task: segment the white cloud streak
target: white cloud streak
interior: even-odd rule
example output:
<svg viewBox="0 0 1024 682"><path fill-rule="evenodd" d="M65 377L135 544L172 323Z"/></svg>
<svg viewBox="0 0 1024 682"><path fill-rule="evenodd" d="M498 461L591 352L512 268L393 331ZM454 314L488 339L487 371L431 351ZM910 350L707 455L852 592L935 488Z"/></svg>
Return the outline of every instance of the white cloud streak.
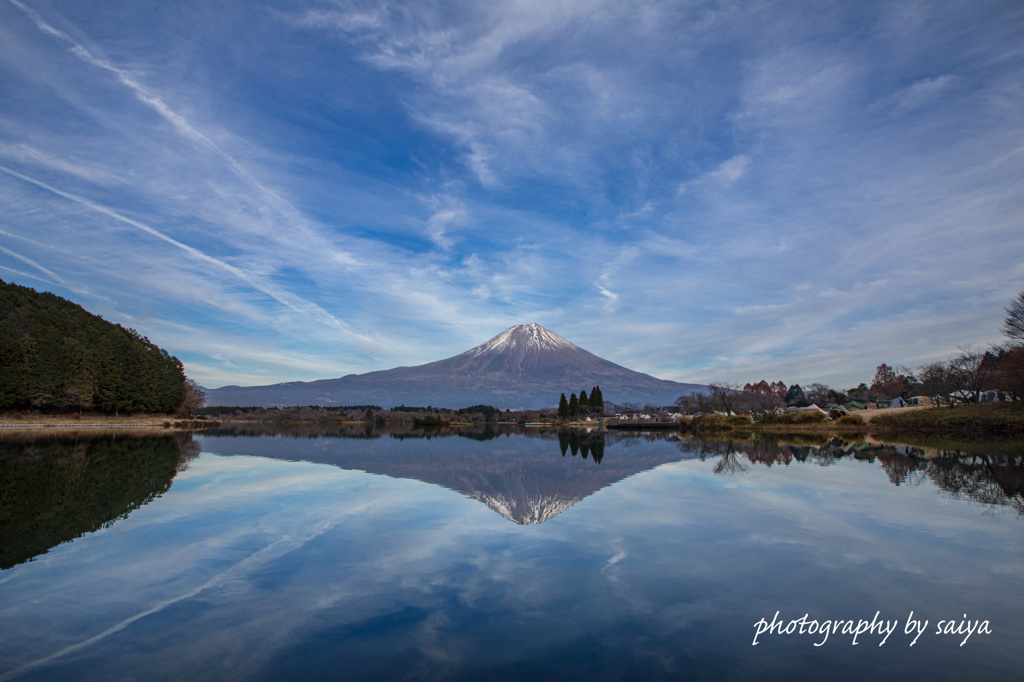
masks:
<svg viewBox="0 0 1024 682"><path fill-rule="evenodd" d="M222 271L269 296L283 305L296 312L316 315L324 322L342 331L349 331L347 325L316 306L288 292L259 281L241 269L208 255L197 249L172 238L150 226L122 215L106 207L79 196L64 191L0 165L0 171L75 203L114 219L175 247L196 261L212 266Z"/></svg>

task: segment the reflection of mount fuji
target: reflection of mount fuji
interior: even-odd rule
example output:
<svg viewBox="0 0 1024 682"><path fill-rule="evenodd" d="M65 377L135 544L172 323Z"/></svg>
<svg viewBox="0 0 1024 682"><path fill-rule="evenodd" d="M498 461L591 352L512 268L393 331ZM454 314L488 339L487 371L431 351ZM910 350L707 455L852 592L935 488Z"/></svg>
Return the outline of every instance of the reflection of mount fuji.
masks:
<svg viewBox="0 0 1024 682"><path fill-rule="evenodd" d="M442 486L479 501L506 518L519 524L537 524L548 520L592 494L623 479L663 464L697 456L668 443L655 454L649 447L629 451L632 438L562 432L515 437L498 436L485 442L474 438L397 436L377 438L311 438L299 439L202 435L202 451L226 455L251 455L285 460L314 462L398 478L411 479Z"/></svg>

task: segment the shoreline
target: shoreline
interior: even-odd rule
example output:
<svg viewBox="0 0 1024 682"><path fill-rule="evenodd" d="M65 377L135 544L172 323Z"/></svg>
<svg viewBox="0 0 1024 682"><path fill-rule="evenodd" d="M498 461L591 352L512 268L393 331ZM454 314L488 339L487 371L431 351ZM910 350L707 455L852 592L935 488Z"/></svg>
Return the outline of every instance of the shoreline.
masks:
<svg viewBox="0 0 1024 682"><path fill-rule="evenodd" d="M685 418L677 422L600 420L596 421L537 421L524 425L530 427L642 432L643 431L676 432L713 437L718 434L731 434L746 437L757 434L872 435L942 435L972 438L993 436L1024 438L1024 404L1016 401L960 405L953 408L918 406L861 411L854 414L856 421L783 420L770 422L752 422L744 417ZM105 429L120 433L129 430L152 432L194 432L234 423L328 424L354 426L366 422L349 418L304 420L212 419L202 416L190 419L161 415L116 416L88 414L75 418L63 415L0 413L0 434L39 432L56 434L78 430L94 432ZM447 427L469 427L474 423L452 420Z"/></svg>
<svg viewBox="0 0 1024 682"><path fill-rule="evenodd" d="M141 416L113 417L102 415L85 415L77 419L71 419L62 415L33 415L19 418L3 414L0 418L0 437L4 434L21 434L34 432L51 433L55 434L84 430L95 432L107 429L113 432L125 433L131 431L149 433L179 433L200 431L218 426L222 423L213 420L145 415Z"/></svg>

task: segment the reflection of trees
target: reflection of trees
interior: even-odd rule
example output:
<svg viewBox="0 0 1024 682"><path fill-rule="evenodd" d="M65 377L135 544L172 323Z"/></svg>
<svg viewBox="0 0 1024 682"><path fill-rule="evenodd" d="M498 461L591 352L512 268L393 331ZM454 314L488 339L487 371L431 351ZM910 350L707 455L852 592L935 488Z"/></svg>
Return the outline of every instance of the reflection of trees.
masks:
<svg viewBox="0 0 1024 682"><path fill-rule="evenodd" d="M904 454L893 452L884 452L878 455L878 459L892 484L898 486L907 482L915 471L928 469L928 461Z"/></svg>
<svg viewBox="0 0 1024 682"><path fill-rule="evenodd" d="M6 440L0 441L0 534L3 540L0 550L0 569L6 569L46 552L52 547L107 526L160 496L170 488L172 480L198 452L198 445L188 433L157 437L102 436Z"/></svg>
<svg viewBox="0 0 1024 682"><path fill-rule="evenodd" d="M1020 515L1024 515L1024 457L995 457L981 456L961 457L944 454L930 461L927 471L928 478L955 498L970 499L987 505L1010 506Z"/></svg>
<svg viewBox="0 0 1024 682"><path fill-rule="evenodd" d="M789 446L781 446L761 440L750 443L744 443L742 449L743 452L751 463L762 464L769 467L775 464L780 464L788 466L794 458L793 448Z"/></svg>
<svg viewBox="0 0 1024 682"><path fill-rule="evenodd" d="M769 466L778 463L787 465L793 460L793 453L790 446L781 446L770 441L702 441L697 441L697 454L702 460L711 457L719 457L726 461L720 462L716 469L716 473L733 473L747 471L739 462L738 457L743 455L749 462ZM692 450L693 442L682 442L677 445L682 450L687 451Z"/></svg>
<svg viewBox="0 0 1024 682"><path fill-rule="evenodd" d="M372 423L367 424L361 422L344 425L321 424L309 422L285 424L272 422L225 422L222 426L204 431L204 435L223 437L258 437L269 436L298 439L334 438L355 439L379 438L387 434L383 431L374 429ZM404 433L394 435L409 437L412 430L407 428Z"/></svg>
<svg viewBox="0 0 1024 682"><path fill-rule="evenodd" d="M558 434L559 448L563 457L568 451L574 458L578 455L585 459L591 457L595 463L600 463L604 457L605 443L605 434L599 431L579 430L560 430Z"/></svg>
<svg viewBox="0 0 1024 682"><path fill-rule="evenodd" d="M928 480L954 497L972 500L987 505L1010 506L1024 517L1024 453L1003 444L993 444L992 450L1007 450L1011 454L991 455L963 455L959 450L939 450L939 457L926 458L923 448L904 445L868 445L861 443L845 443L836 438L820 446L796 445L765 439L749 441L681 441L677 446L685 452L695 452L702 459L717 457L714 474L740 474L750 471L741 460L765 466L776 464L789 465L793 460L827 466L845 457L880 464L892 485L899 486L912 482Z"/></svg>
<svg viewBox="0 0 1024 682"><path fill-rule="evenodd" d="M730 474L745 473L747 469L738 458L738 453L734 451L729 451L720 456L714 470L714 474Z"/></svg>

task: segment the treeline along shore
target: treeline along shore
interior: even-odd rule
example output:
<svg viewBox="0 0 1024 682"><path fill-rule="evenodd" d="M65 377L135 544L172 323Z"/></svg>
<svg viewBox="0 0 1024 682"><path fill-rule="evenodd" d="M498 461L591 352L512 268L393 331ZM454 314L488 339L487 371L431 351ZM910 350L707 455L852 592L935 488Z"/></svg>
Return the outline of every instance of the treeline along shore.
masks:
<svg viewBox="0 0 1024 682"><path fill-rule="evenodd" d="M0 281L0 410L13 415L29 411L46 415L97 414L101 415L166 414L190 412L199 397L197 387L187 379L180 361L136 331L108 321L59 296Z"/></svg>
<svg viewBox="0 0 1024 682"><path fill-rule="evenodd" d="M680 424L681 430L704 434L727 432L750 433L793 432L820 432L888 434L910 433L917 434L937 434L961 436L1024 436L1024 406L1019 402L991 402L976 404L962 404L952 408L948 407L881 409L868 420L859 415L845 415L832 420L823 412L805 412L787 413L754 419L747 415L703 415L687 419Z"/></svg>
<svg viewBox="0 0 1024 682"><path fill-rule="evenodd" d="M968 346L960 348L946 359L931 362L914 369L882 363L876 369L873 380L844 391L816 382L803 387L763 380L743 385L725 382L710 383L704 392L681 396L674 405L675 417L687 415L685 428L692 431L855 430L919 432L977 435L1024 435L1024 291L1009 304L1002 327L1007 343L984 350Z"/></svg>

